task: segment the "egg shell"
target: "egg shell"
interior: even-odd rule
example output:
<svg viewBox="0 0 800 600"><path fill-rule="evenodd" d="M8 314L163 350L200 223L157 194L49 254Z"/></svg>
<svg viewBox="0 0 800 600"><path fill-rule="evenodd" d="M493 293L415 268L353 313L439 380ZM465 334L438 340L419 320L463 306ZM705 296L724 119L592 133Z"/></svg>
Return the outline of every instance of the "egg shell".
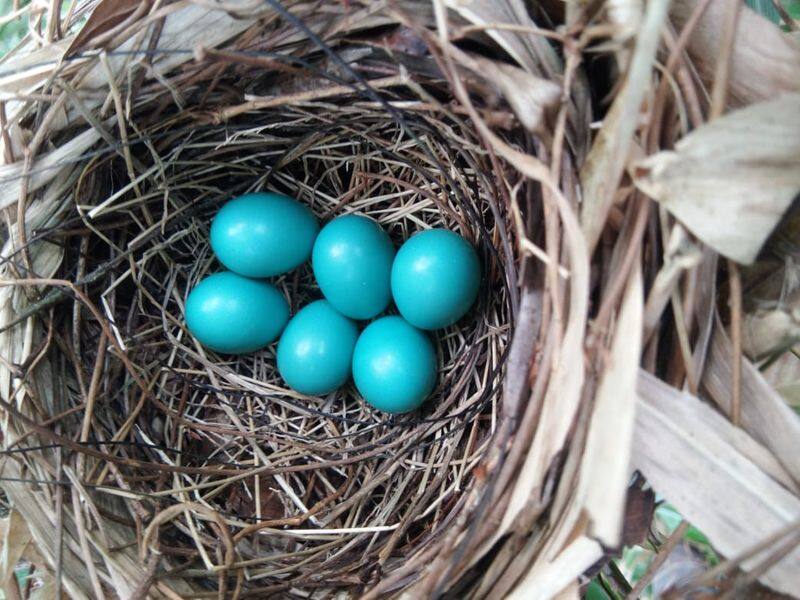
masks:
<svg viewBox="0 0 800 600"><path fill-rule="evenodd" d="M334 391L350 378L353 352L358 335L358 329L355 323L340 313L326 300L318 300L304 307L289 322L279 342L277 352L277 367L284 381L292 388L301 393L309 395L323 395Z"/></svg>
<svg viewBox="0 0 800 600"><path fill-rule="evenodd" d="M391 287L395 303L402 316L415 327L430 330L446 327L454 323L466 314L477 298L481 275L479 259L473 247L460 235L446 229L431 229L414 234L399 249L392 268Z"/></svg>
<svg viewBox="0 0 800 600"><path fill-rule="evenodd" d="M334 219L322 228L313 246L312 261L315 278L326 299L343 314L354 319L369 319L383 312L391 301L391 269L395 254L394 246L386 232L374 220L358 215L347 215Z"/></svg>
<svg viewBox="0 0 800 600"><path fill-rule="evenodd" d="M245 277L229 271L223 271L204 278L190 293L185 302L186 323L193 336L204 346L218 352L228 354L241 354L255 351L265 347L279 336L288 321L289 307L285 298L275 287L266 282Z"/></svg>
<svg viewBox="0 0 800 600"><path fill-rule="evenodd" d="M382 411L392 413L405 413L417 409L434 389L437 372L436 350L426 334L415 328L399 316L388 316L377 320L366 327L359 337L353 354L353 376L357 389L369 404Z"/></svg>
<svg viewBox="0 0 800 600"><path fill-rule="evenodd" d="M213 219L210 232L211 246L216 256L225 267L241 275L257 278L269 277L285 273L299 266L309 258L319 227L315 217L308 207L287 196L270 192L260 192L242 195L227 202Z"/></svg>

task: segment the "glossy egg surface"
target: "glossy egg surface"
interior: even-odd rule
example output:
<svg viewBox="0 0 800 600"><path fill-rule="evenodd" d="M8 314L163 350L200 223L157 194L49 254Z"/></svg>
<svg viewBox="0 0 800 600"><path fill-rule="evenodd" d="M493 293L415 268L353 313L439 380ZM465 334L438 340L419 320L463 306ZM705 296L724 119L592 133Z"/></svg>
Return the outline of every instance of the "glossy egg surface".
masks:
<svg viewBox="0 0 800 600"><path fill-rule="evenodd" d="M278 337L286 324L289 316L289 308L286 299L275 287L264 281L250 279L229 271L224 271L205 277L188 295L185 305L186 323L191 333L204 346L218 352L228 354L240 354L256 351L266 346Z"/></svg>
<svg viewBox="0 0 800 600"><path fill-rule="evenodd" d="M328 301L318 300L304 307L290 320L278 344L277 357L278 370L286 383L298 392L309 395L323 395L334 391L350 378L353 352L359 330L354 322L337 311Z"/></svg>
<svg viewBox="0 0 800 600"><path fill-rule="evenodd" d="M435 386L437 370L437 361L435 348L426 334L415 328L399 316L388 316L377 320L367 326L358 338L353 357L353 376L357 389L368 403L379 410L391 413L403 413L415 410L424 402Z"/></svg>
<svg viewBox="0 0 800 600"><path fill-rule="evenodd" d="M309 258L318 230L317 220L308 207L287 196L271 192L257 192L243 195L228 201L213 219L210 232L211 246L216 256L225 267L241 275L256 278L269 277L285 273L297 267Z"/></svg>
<svg viewBox="0 0 800 600"><path fill-rule="evenodd" d="M460 235L446 229L431 229L414 234L399 249L392 268L391 287L394 300L402 316L415 327L428 330L446 327L458 321L470 308L477 298L481 277L479 260L473 247Z"/></svg>
<svg viewBox="0 0 800 600"><path fill-rule="evenodd" d="M315 242L312 255L314 275L324 296L335 308L348 317L356 319L369 319L383 312L391 302L391 270L395 252L392 242L387 234L378 223L366 217L357 215L346 215L333 220L322 228Z"/></svg>

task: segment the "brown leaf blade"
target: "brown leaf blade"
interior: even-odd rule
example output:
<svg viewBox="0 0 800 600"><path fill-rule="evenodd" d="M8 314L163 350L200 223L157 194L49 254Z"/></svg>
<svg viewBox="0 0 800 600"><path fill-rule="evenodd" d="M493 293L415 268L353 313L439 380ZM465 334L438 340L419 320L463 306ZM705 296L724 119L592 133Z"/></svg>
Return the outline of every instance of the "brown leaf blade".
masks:
<svg viewBox="0 0 800 600"><path fill-rule="evenodd" d="M660 152L637 163L635 170L635 184L643 191L662 204L702 241L724 256L745 264L752 263L766 240L790 205L800 188L800 94L786 94L778 98L735 111L697 129L678 142L674 151Z"/></svg>
<svg viewBox="0 0 800 600"><path fill-rule="evenodd" d="M121 23L133 13L142 4L142 0L102 0L92 12L83 28L77 35L65 53L69 55L81 48L90 40L108 31Z"/></svg>

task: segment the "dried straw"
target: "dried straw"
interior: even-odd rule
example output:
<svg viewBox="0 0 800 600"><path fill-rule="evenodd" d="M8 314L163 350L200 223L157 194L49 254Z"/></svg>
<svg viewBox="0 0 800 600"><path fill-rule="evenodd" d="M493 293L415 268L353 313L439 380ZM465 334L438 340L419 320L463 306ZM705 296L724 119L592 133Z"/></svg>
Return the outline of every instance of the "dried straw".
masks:
<svg viewBox="0 0 800 600"><path fill-rule="evenodd" d="M736 586L756 578L783 591L792 590L796 551L764 545L752 559L759 532L738 533L732 522L747 528L747 514L726 515L708 499L725 490L731 510L765 515L773 529L790 530L800 482L790 441L796 422L776 436L766 430L789 418L777 395L757 394L767 384L725 336L715 308L718 240L753 238L752 229L724 238L674 200L680 185L719 176L716 163L687 172L662 166L733 135L726 126L761 118L768 105L743 110L703 128L715 69L693 62L708 33L707 3L619 3L602 12L595 3L569 3L567 29L556 29L554 12L530 15L521 1L265 2L253 0L158 2L94 0L32 13L30 37L0 65L1 203L6 217L0 281L0 407L3 411L2 486L11 508L5 546L38 565L42 590L61 590L73 597L331 597L339 592L362 597L575 597L583 574L620 544L631 464L658 488L748 573ZM184 301L193 284L218 268L208 246L208 222L221 203L235 194L264 189L288 193L308 204L321 220L356 211L379 220L397 244L419 229L444 226L465 235L479 250L485 275L479 301L469 316L439 335L440 380L432 400L414 415L392 417L369 409L350 385L323 398L305 397L285 388L274 367L274 348L243 357L221 357L202 348L184 328ZM591 117L604 111L590 60L594 52L614 61L611 105L596 135ZM306 266L275 281L296 309L320 295ZM740 430L680 387L730 409L731 363L741 359ZM767 175L793 146L762 143L735 158L767 157ZM716 85L732 89L737 103L753 98L741 85L742 63L737 61ZM694 482L662 460L673 455L695 470L717 469L721 475ZM757 222L759 241L784 209L789 176L780 187L780 204ZM753 14L742 12L735 35L749 37ZM768 493L758 499L741 475L753 474ZM793 52L788 48L779 58L782 87ZM702 187L702 209L717 201L713 188ZM777 101L787 115L793 94ZM758 199L736 199L758 212ZM672 399L683 408L673 415L665 406Z"/></svg>

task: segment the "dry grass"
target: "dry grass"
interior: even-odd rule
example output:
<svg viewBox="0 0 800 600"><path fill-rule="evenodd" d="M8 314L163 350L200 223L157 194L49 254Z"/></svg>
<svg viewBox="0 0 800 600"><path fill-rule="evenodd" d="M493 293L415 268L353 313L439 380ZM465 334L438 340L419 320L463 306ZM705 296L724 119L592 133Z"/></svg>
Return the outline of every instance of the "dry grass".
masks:
<svg viewBox="0 0 800 600"><path fill-rule="evenodd" d="M12 546L54 577L41 579L75 597L157 597L366 596L548 597L577 595L582 575L620 543L631 463L732 558L723 574L749 570L735 585L756 577L783 591L792 588L797 554L776 531L793 533L798 486L793 415L741 353L741 304L719 321L718 256L734 248L750 258L786 207L790 178L769 211L751 194L736 200L763 218L724 237L707 219L721 192L701 183L717 174L713 163L665 173L652 167L713 139L731 140L729 126L770 110L766 103L701 127L706 119L735 104L792 91L793 42L738 11L720 33L707 21L708 2L655 2L600 11L595 4L568 3L566 29L548 25L557 11L530 17L522 2L262 2L238 0L225 3L73 2L59 21L56 1L32 21L30 40L0 66L3 155L0 194L6 225L0 275L0 404L3 410L3 490L28 527L24 544ZM418 229L440 226L459 231L480 250L485 277L479 301L468 317L439 335L440 378L434 397L418 414L394 418L368 409L349 385L328 397L308 398L287 390L275 372L273 349L233 359L205 351L184 329L183 302L195 282L218 268L207 244L210 216L232 195L263 188L288 193L307 203L321 220L352 211L371 215L399 242ZM774 77L742 82L753 27L781 42ZM774 172L792 145L760 144L735 156L750 167L748 182ZM276 281L296 309L320 295L306 266ZM675 208L674 191L698 180L697 217ZM769 519L769 532L748 527L747 512ZM721 44L720 61L701 54L712 39ZM597 53L609 61L611 77L591 63ZM700 482L686 476L707 469L717 474ZM715 403L741 430L696 397ZM598 132L589 123L609 106ZM780 98L781 117L796 95ZM77 21L95 10L78 36Z"/></svg>

